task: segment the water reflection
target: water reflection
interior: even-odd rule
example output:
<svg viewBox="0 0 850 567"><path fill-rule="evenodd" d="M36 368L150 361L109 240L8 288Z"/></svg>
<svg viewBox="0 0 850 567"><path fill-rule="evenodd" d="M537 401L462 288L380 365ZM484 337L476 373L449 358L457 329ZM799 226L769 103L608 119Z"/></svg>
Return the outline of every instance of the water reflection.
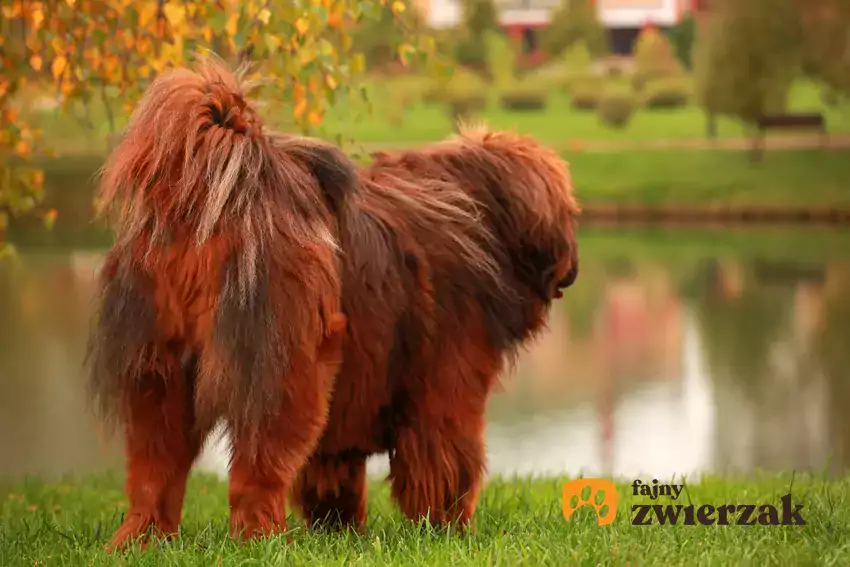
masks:
<svg viewBox="0 0 850 567"><path fill-rule="evenodd" d="M662 477L751 469L844 470L850 465L850 421L843 409L850 393L848 341L850 335L850 264L841 258L850 237L838 232L803 237L785 230L783 238L810 241L815 254L771 245L777 234L753 232L748 247L740 247L728 233L668 235L664 240L630 231L584 232L582 277L551 317L551 330L524 354L513 374L504 380L504 390L492 399L487 434L491 474L544 474L569 473ZM26 474L51 475L120 466L120 440L103 437L86 410L81 364L94 279L102 255L97 252L24 253L21 269L0 268L0 393L0 475L13 478ZM209 445L198 465L226 475L226 442ZM377 459L369 465L374 474L386 471L386 459Z"/></svg>

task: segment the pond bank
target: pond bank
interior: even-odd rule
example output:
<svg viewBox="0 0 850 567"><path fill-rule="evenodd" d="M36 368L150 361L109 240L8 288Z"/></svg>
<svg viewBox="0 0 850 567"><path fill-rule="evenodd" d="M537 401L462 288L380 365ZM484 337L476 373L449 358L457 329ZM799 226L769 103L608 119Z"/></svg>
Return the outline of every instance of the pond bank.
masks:
<svg viewBox="0 0 850 567"><path fill-rule="evenodd" d="M571 169L576 193L584 209L583 222L590 224L630 223L692 225L715 224L767 224L830 225L847 224L850 219L850 155L847 151L785 150L767 154L763 162L753 164L742 151L662 150L594 152L576 151L563 154ZM103 160L103 155L85 155L35 161L46 173L46 205L59 211L58 223L80 225L90 223L95 175Z"/></svg>
<svg viewBox="0 0 850 567"><path fill-rule="evenodd" d="M756 207L691 207L661 206L656 207L627 205L622 206L589 204L584 206L581 217L581 222L588 225L600 226L638 224L689 225L747 225L751 224L772 225L843 225L850 224L850 209L800 208L796 207L780 208Z"/></svg>

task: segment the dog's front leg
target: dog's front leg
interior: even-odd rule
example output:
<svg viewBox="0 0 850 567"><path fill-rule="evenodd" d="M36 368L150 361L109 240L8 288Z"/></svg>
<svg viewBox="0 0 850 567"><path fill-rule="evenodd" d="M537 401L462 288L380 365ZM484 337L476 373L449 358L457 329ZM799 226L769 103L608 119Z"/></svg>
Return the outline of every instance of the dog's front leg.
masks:
<svg viewBox="0 0 850 567"><path fill-rule="evenodd" d="M168 537L176 535L180 521L188 474L203 442L203 436L195 430L192 396L193 367L186 372L175 359L173 362L158 361L156 370L145 374L139 378L134 389L126 394L128 408L125 426L125 445L127 473L126 488L130 506L125 519L110 541L109 550L116 550L139 538L144 545L151 534Z"/></svg>

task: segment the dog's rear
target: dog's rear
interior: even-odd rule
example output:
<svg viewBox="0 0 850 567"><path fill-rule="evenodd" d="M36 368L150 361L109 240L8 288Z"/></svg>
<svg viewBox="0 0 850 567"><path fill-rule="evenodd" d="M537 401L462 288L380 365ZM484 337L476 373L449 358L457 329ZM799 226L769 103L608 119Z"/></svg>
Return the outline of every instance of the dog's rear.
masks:
<svg viewBox="0 0 850 567"><path fill-rule="evenodd" d="M105 415L124 420L128 454L130 514L114 540L118 544L152 526L171 533L176 527L185 476L209 428L221 417L230 425L235 443L232 482L233 528L267 531L280 526L282 519L277 493L309 451L324 422L329 388L338 363L343 329L333 211L355 185L354 166L342 154L321 144L266 133L246 94L250 85L216 61L206 60L195 70L177 69L154 81L133 115L127 133L103 169L99 205L115 215L117 238L102 270L100 307L90 340L91 389Z"/></svg>

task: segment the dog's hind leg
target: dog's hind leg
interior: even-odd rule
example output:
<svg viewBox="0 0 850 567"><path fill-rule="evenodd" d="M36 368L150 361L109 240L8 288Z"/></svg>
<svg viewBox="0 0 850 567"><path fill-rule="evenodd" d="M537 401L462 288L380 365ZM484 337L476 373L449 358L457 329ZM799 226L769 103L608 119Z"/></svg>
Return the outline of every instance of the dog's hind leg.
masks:
<svg viewBox="0 0 850 567"><path fill-rule="evenodd" d="M324 429L326 422L333 381L340 365L345 323L345 317L339 314L330 325L329 333L319 349L317 362L307 365L297 363L284 379L286 384L277 416L263 421L252 436L235 426L233 433L234 451L230 474L229 496L231 513L230 531L233 538L252 538L286 531L286 496L293 486L297 475L314 449Z"/></svg>
<svg viewBox="0 0 850 567"><path fill-rule="evenodd" d="M180 521L188 474L203 442L203 435L195 429L193 403L194 363L184 369L178 357L168 354L157 359L151 370L139 378L134 391L128 395L128 408L125 426L125 443L127 473L126 486L130 507L125 519L110 541L109 548L115 550L129 544L132 540L141 539L143 544L150 534L168 537L176 535Z"/></svg>
<svg viewBox="0 0 850 567"><path fill-rule="evenodd" d="M302 515L310 527L325 527L336 529L348 526L360 530L365 523L367 507L366 468L366 456L358 454L322 455L314 454L300 472L293 491L293 498Z"/></svg>
<svg viewBox="0 0 850 567"><path fill-rule="evenodd" d="M390 461L390 478L392 482L392 495L405 515L412 520L428 518L432 524L441 525L451 524L463 531L467 529L475 509L485 465L484 432L484 403L471 403L467 400L462 409L444 401L432 405L429 409L440 408L441 416L423 411L419 419L412 417L409 425L397 431L395 452Z"/></svg>

